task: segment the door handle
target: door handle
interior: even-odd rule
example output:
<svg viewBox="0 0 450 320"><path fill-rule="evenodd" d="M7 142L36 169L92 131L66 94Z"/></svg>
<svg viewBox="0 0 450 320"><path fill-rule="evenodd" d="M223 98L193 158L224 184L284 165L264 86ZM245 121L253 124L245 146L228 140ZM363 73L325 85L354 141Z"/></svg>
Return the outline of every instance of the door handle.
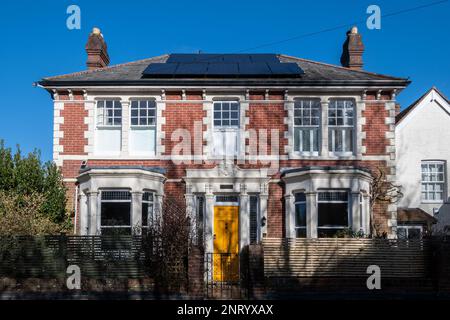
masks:
<svg viewBox="0 0 450 320"><path fill-rule="evenodd" d="M216 240L216 234L213 235L213 240Z"/></svg>

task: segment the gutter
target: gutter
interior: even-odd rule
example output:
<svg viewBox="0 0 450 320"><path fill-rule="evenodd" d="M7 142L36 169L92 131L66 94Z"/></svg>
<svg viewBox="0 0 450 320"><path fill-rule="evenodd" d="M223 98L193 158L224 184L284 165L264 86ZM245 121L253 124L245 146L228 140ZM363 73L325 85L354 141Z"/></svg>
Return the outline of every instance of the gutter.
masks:
<svg viewBox="0 0 450 320"><path fill-rule="evenodd" d="M327 86L325 87L340 86L358 86L356 87L384 86L392 88L397 87L405 87L411 83L409 79L389 80L324 80L316 81L308 80L296 81L255 79L239 80L230 80L226 79L214 80L203 80L181 79L180 80L166 79L148 80L145 79L141 80L132 80L128 81L120 80L106 81L102 80L86 81L74 81L70 80L66 81L42 80L34 84L43 88L55 87L74 87L78 86L83 87L115 86L138 87L144 86L167 87L198 87L196 86L204 87L219 86L240 87L244 86L246 87L253 86L266 88L275 86L290 87L299 87L303 86L314 87Z"/></svg>

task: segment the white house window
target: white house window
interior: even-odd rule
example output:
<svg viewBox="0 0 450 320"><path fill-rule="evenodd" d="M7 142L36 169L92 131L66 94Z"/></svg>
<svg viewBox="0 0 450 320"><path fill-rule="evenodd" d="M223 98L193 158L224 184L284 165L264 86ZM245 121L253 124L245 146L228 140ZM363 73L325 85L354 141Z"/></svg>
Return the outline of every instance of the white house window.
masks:
<svg viewBox="0 0 450 320"><path fill-rule="evenodd" d="M340 230L347 229L349 226L349 210L348 191L326 191L318 193L318 237L329 237L335 235Z"/></svg>
<svg viewBox="0 0 450 320"><path fill-rule="evenodd" d="M101 192L101 235L131 235L131 192L124 190L105 190Z"/></svg>
<svg viewBox="0 0 450 320"><path fill-rule="evenodd" d="M97 102L97 126L121 126L122 122L122 106L120 100L101 100Z"/></svg>
<svg viewBox="0 0 450 320"><path fill-rule="evenodd" d="M138 155L154 155L156 148L156 100L131 100L130 115L130 136L129 149L131 154Z"/></svg>
<svg viewBox="0 0 450 320"><path fill-rule="evenodd" d="M440 161L427 161L421 163L422 179L422 200L425 202L442 202L444 199L445 175L445 169L444 162Z"/></svg>
<svg viewBox="0 0 450 320"><path fill-rule="evenodd" d="M116 155L120 153L121 147L122 112L122 106L120 100L97 100L96 115L96 135L95 152L101 154Z"/></svg>
<svg viewBox="0 0 450 320"><path fill-rule="evenodd" d="M351 100L331 100L328 108L329 144L329 151L338 154L349 154L353 153L354 138L355 110L355 103Z"/></svg>
<svg viewBox="0 0 450 320"><path fill-rule="evenodd" d="M295 100L294 107L294 151L302 153L317 154L319 149L320 114L320 100L315 99Z"/></svg>
<svg viewBox="0 0 450 320"><path fill-rule="evenodd" d="M142 233L144 234L149 231L149 227L150 227L153 221L154 217L154 194L151 192L144 192L142 198L142 228L143 232Z"/></svg>
<svg viewBox="0 0 450 320"><path fill-rule="evenodd" d="M423 227L419 225L402 225L397 227L397 235L398 239L404 239L408 240L417 239L421 239L422 237L423 231Z"/></svg>
<svg viewBox="0 0 450 320"><path fill-rule="evenodd" d="M228 101L230 102L214 102L214 126L217 128L229 128L227 127L238 128L239 126L239 106L238 102Z"/></svg>
<svg viewBox="0 0 450 320"><path fill-rule="evenodd" d="M305 193L296 193L295 196L295 233L297 238L302 238L306 237L306 198Z"/></svg>
<svg viewBox="0 0 450 320"><path fill-rule="evenodd" d="M223 157L233 157L237 155L239 151L239 138L240 116L239 103L236 101L222 101L220 102L214 102L213 107L213 152L214 156Z"/></svg>

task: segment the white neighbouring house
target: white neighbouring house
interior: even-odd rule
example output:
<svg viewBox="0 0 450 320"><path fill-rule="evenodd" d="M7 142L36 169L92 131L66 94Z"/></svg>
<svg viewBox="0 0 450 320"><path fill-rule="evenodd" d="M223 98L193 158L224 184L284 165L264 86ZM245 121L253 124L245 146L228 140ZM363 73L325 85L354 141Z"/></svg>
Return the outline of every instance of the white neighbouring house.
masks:
<svg viewBox="0 0 450 320"><path fill-rule="evenodd" d="M450 232L450 206L449 171L448 164L450 160L450 105L448 99L434 86L410 106L398 114L396 121L396 155L397 163L396 167L397 183L402 186L403 197L398 204L398 236L411 238L423 233L425 228L429 228L431 224L435 223L432 228L433 232Z"/></svg>

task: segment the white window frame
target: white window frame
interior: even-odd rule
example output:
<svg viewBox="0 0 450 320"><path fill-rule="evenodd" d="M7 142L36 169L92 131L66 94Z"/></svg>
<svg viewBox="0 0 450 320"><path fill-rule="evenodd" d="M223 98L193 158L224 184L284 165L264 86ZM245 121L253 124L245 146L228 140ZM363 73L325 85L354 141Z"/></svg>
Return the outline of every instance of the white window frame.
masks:
<svg viewBox="0 0 450 320"><path fill-rule="evenodd" d="M338 99L330 99L328 105L327 115L328 131L328 150L330 155L339 156L351 156L355 154L356 143L354 142L357 140L356 135L356 103L354 99L336 98ZM340 133L342 141L343 149L342 151L336 151L336 133ZM338 117L337 112L338 110L337 105L334 109L332 105L339 102L343 102L344 104L343 112L342 117ZM352 138L350 142L351 151L347 150L349 149L346 143L346 136L348 131L352 131ZM330 124L331 117L330 116L330 110L335 109L336 113L334 117L336 121L335 125ZM347 104L351 102L352 117L348 117L346 113ZM338 118L342 118L343 122L340 126L337 123ZM352 119L352 123L348 124L349 119Z"/></svg>
<svg viewBox="0 0 450 320"><path fill-rule="evenodd" d="M95 100L94 113L95 118L94 119L95 126L94 127L95 144L94 147L94 154L98 155L117 156L122 152L123 145L122 144L122 137L124 129L123 122L124 117L122 101L120 98L104 97ZM113 101L113 110L117 110L114 108L116 102L120 103L121 117L120 115L120 124L111 124L105 124L106 115L106 101ZM101 144L100 132L110 132L112 135L112 132L119 132L120 139L118 139L117 144L118 150L104 150L102 147L103 141ZM103 101L103 110L102 121L101 124L98 120L100 116L99 111L99 103ZM119 116L115 117L113 113L113 119Z"/></svg>
<svg viewBox="0 0 450 320"><path fill-rule="evenodd" d="M308 210L307 207L306 195L304 191L298 191L300 192L295 192L293 196L294 196L294 221L293 221L295 236L297 239L297 231L299 229L304 229L305 231L305 237L306 239L307 235L308 222L306 220L306 223L304 227L302 226L297 226L295 219L296 215L296 208L297 204L304 204L306 209L307 210ZM295 197L296 197L297 194L304 194L305 198L305 200L303 201L296 201ZM298 237L299 238L304 238L302 237Z"/></svg>
<svg viewBox="0 0 450 320"><path fill-rule="evenodd" d="M157 121L157 103L155 99L137 98L133 98L129 100L130 105L129 110L130 128L155 128L156 131ZM142 110L147 110L147 116L145 117L147 124L140 124L141 117L140 112ZM138 113L137 117L133 116L132 112L133 110L133 105L134 101L138 103L138 107L137 109ZM154 116L148 116L148 111L153 109L154 111ZM153 124L148 124L148 120L151 118L155 119ZM146 104L145 108L141 109L141 102L145 102ZM138 124L134 124L132 123L134 118L138 119ZM154 104L153 108L149 107L150 102Z"/></svg>
<svg viewBox="0 0 450 320"><path fill-rule="evenodd" d="M214 129L219 131L231 129L238 130L240 129L240 105L239 101L235 100L216 100L218 101L213 101L213 117L212 115L213 125ZM216 125L215 122L216 121L215 116L216 113L220 113L222 117L224 112L229 112L230 114L227 121L231 121L228 125ZM229 111L223 111L223 104L225 103L235 103L237 106L237 111L235 110L231 111L231 105ZM221 104L221 109L220 111L216 111L215 108L216 104ZM231 112L237 112L237 117L236 119L231 117ZM232 120L237 120L237 125L231 125ZM221 117L220 119L221 123L225 120Z"/></svg>
<svg viewBox="0 0 450 320"><path fill-rule="evenodd" d="M421 225L398 225L397 228L397 232L398 234L398 229L405 229L406 231L406 239L404 240L409 240L409 230L412 229L420 229L420 239L424 238L423 237L423 226Z"/></svg>
<svg viewBox="0 0 450 320"><path fill-rule="evenodd" d="M351 201L352 201L351 197L351 193L347 190L343 189L337 190L339 189L333 189L329 190L318 190L317 193L316 197L317 207L317 230L319 235L319 229L339 229L344 230L352 227L352 214L351 210L352 206ZM320 227L318 223L319 221L319 204L322 203L346 203L347 205L347 226L332 226ZM347 201L339 200L319 200L319 194L321 193L347 193Z"/></svg>
<svg viewBox="0 0 450 320"><path fill-rule="evenodd" d="M235 149L233 154L218 154L216 150L212 149L212 158L237 158L240 156L241 150L241 104L239 100L232 99L228 100L223 99L219 99L212 102L212 113L211 118L213 134L216 132L236 132L236 142ZM236 103L238 108L237 112L238 114L237 119L231 118L231 105L230 108L229 125L215 125L215 112L216 114L215 105L218 104L222 104L224 103ZM231 125L231 119L239 121L237 125ZM221 116L224 112L221 106L220 114L221 112ZM223 145L227 145L225 141L223 141ZM225 133L222 138L225 139ZM221 117L221 123L223 120ZM226 148L224 150L226 153Z"/></svg>
<svg viewBox="0 0 450 320"><path fill-rule="evenodd" d="M240 199L239 195L235 194L219 194L215 195L215 206L239 206L240 204ZM225 201L220 199L220 197L231 197ZM235 200L234 202L231 198L235 198Z"/></svg>
<svg viewBox="0 0 450 320"><path fill-rule="evenodd" d="M112 229L129 228L130 230L130 235L134 234L133 233L132 220L132 209L133 211L132 204L132 200L131 191L128 189L102 189L104 190L100 190L100 199L99 197L100 205L99 211L100 219L100 232L102 235L102 229ZM107 226L103 226L101 222L102 218L101 216L102 212L102 203L130 203L130 225L119 225ZM126 192L130 193L130 199L107 200L103 200L102 197L103 192Z"/></svg>
<svg viewBox="0 0 450 320"><path fill-rule="evenodd" d="M138 97L140 98L129 98L129 106L128 115L129 123L128 130L129 140L128 144L129 148L129 154L136 156L155 156L157 152L158 146L158 130L157 132L158 124L158 104L155 98ZM133 142L133 132L139 131L141 130L153 130L154 134L153 142L154 148L153 150L132 150ZM146 107L147 113L146 120L147 124L140 124L140 120L141 118L140 114L141 108L141 102L146 102ZM139 124L133 124L133 118L137 118L133 114L133 105L134 101L138 103L138 109L137 107L138 114L137 119ZM154 109L154 116L148 116L148 111ZM151 118L154 119L153 124L148 124L148 120ZM154 108L149 108L149 103L154 103Z"/></svg>
<svg viewBox="0 0 450 320"><path fill-rule="evenodd" d="M293 143L294 152L300 155L313 156L318 156L321 149L321 142L322 138L321 129L321 100L317 98L294 98L293 115L293 132L294 136ZM303 146L303 131L307 131L306 130L310 131L310 145L312 150L302 150ZM317 118L318 123L315 125L312 124L314 118L316 118L312 116L313 103L318 103L317 109L318 113ZM296 143L296 129L299 129L300 136L298 137L299 141L299 150L295 149ZM309 110L310 112L309 116L305 119L303 112L305 110ZM295 125L295 119L301 119L302 125ZM300 110L301 114L300 116L295 116L296 110ZM303 124L303 120L309 120L309 125ZM313 131L317 131L317 135L311 134L315 132ZM310 105L304 106L303 104L307 103ZM314 143L314 137L316 137L316 143ZM314 147L316 147L318 151L314 151ZM300 104L300 107L297 105Z"/></svg>
<svg viewBox="0 0 450 320"><path fill-rule="evenodd" d="M434 160L432 161L421 161L421 199L422 203L443 203L447 197L446 192L446 187L447 183L446 178L446 161ZM430 169L430 165L442 166L442 171L435 171L436 176L441 173L443 177L442 181L438 180L434 180L424 181L423 177L425 173L422 168L425 164L428 168L428 173L430 177L432 177ZM436 195L435 186L440 184L442 188L442 200L436 200ZM425 191L427 195L424 199L424 185L425 186L429 186L433 184L433 191ZM429 193L433 193L434 199L429 199L428 196Z"/></svg>
<svg viewBox="0 0 450 320"><path fill-rule="evenodd" d="M111 98L104 98L96 100L95 111L96 109L95 116L96 129L109 128L121 128L123 123L123 108L121 100L116 98L117 99ZM113 117L112 115L113 123L111 124L105 123L105 119L107 119L110 117L106 115L106 109L107 111L106 103L109 102L113 102ZM103 107L100 108L103 110L102 118L102 122L100 124L99 122L99 105L101 101L103 103ZM121 115L120 116L115 116L115 112L116 110L120 110ZM120 118L120 124L116 124L114 123L114 119L118 119L117 118ZM120 108L116 108L116 103L120 103Z"/></svg>
<svg viewBox="0 0 450 320"><path fill-rule="evenodd" d="M146 204L151 205L152 211L147 213L147 225L145 226L143 225L141 216L141 226L142 230L147 229L147 233L149 231L151 226L155 219L155 192L154 192L150 190L144 190L142 196L141 200L142 202L141 209L143 212L143 204ZM144 200L145 193L146 194L150 194L152 200ZM141 214L142 216L142 211Z"/></svg>

